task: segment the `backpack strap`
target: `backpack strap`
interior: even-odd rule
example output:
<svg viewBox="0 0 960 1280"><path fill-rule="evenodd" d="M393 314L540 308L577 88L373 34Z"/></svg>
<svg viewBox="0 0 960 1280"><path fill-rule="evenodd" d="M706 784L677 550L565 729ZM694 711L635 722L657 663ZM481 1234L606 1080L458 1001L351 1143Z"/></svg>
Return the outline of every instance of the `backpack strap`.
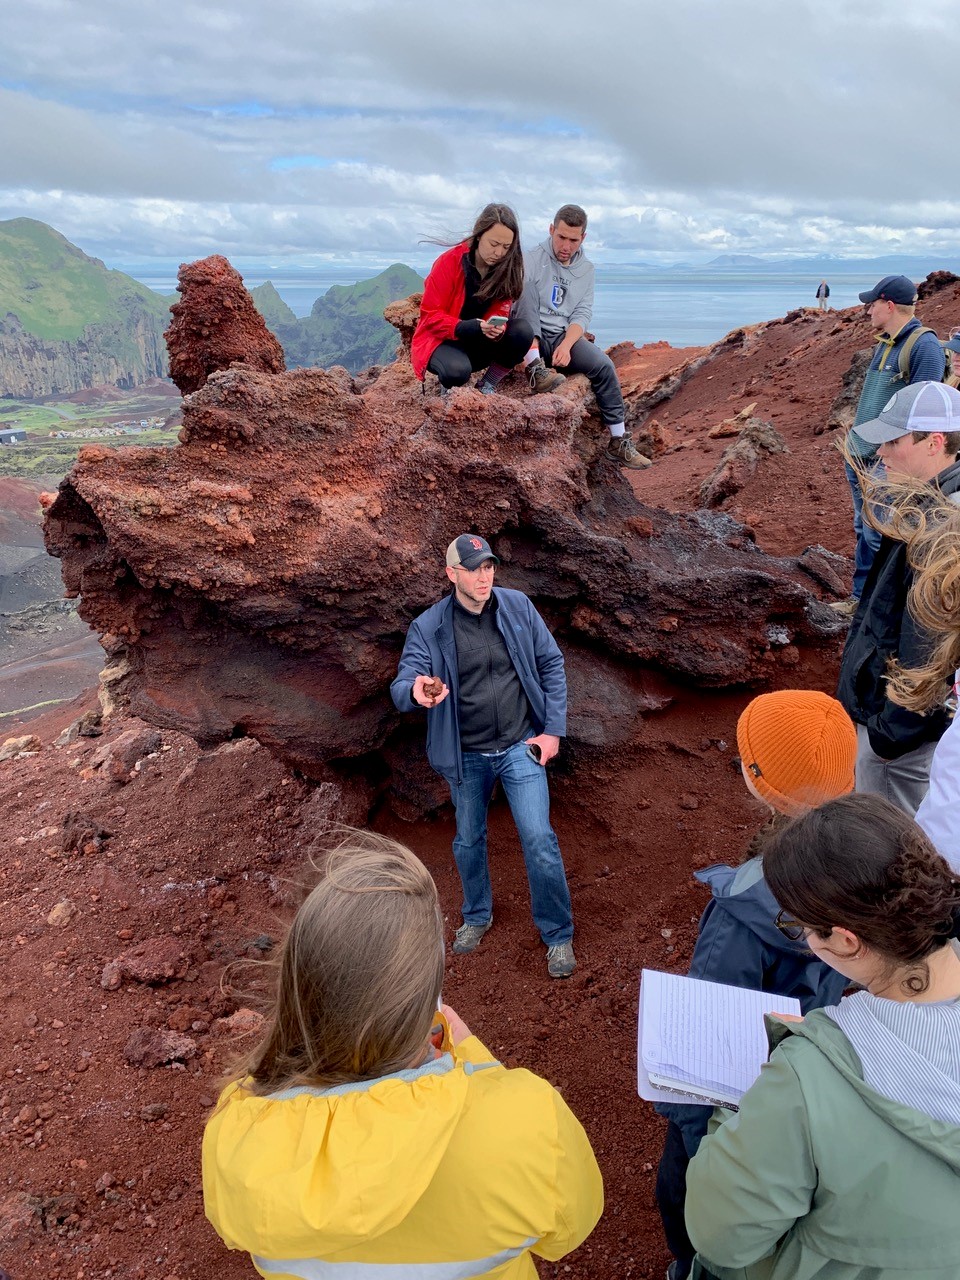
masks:
<svg viewBox="0 0 960 1280"><path fill-rule="evenodd" d="M910 357L915 346L920 337L927 333L936 333L931 328L920 326L910 334L901 347L898 358L898 369L900 378L906 383L910 383Z"/></svg>

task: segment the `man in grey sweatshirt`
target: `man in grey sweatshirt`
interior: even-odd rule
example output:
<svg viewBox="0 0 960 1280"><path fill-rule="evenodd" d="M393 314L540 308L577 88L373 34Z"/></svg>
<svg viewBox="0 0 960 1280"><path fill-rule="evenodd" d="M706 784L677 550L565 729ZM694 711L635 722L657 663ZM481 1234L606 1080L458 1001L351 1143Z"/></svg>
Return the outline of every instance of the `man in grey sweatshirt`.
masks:
<svg viewBox="0 0 960 1280"><path fill-rule="evenodd" d="M603 456L625 468L640 469L650 465L650 460L637 450L625 428L623 399L616 371L609 357L585 336L592 316L595 269L582 250L587 224L587 214L579 205L567 204L558 209L546 240L524 256L524 291L517 313L533 325L535 339L526 359L532 389L536 392L556 390L564 378L559 369L585 374L590 380L600 415L611 436Z"/></svg>

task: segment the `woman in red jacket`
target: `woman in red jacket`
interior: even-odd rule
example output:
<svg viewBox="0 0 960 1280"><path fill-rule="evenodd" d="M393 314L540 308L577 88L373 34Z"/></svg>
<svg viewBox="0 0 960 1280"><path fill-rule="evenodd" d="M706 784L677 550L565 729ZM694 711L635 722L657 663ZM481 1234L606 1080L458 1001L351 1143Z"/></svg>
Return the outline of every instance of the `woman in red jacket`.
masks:
<svg viewBox="0 0 960 1280"><path fill-rule="evenodd" d="M482 210L468 239L444 252L434 264L426 280L419 320L413 337L411 353L415 374L422 381L427 370L437 375L444 390L466 384L474 370L487 370L477 387L485 394L493 393L499 383L529 350L534 334L529 322L511 316L512 307L523 291L523 262L516 214L506 205L490 203Z"/></svg>

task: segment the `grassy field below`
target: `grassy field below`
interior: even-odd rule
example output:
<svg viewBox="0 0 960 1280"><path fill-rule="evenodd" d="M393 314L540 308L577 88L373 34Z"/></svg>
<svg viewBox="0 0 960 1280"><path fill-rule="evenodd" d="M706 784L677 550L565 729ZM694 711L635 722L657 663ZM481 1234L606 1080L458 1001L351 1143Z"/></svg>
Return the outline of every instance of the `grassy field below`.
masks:
<svg viewBox="0 0 960 1280"><path fill-rule="evenodd" d="M63 399L32 402L10 399L0 400L0 429L24 430L27 438L21 443L0 446L0 476L34 477L45 473L61 476L68 472L81 446L95 440L112 445L171 446L176 443L180 422L180 398L172 384L158 381L130 391L103 388L82 392Z"/></svg>

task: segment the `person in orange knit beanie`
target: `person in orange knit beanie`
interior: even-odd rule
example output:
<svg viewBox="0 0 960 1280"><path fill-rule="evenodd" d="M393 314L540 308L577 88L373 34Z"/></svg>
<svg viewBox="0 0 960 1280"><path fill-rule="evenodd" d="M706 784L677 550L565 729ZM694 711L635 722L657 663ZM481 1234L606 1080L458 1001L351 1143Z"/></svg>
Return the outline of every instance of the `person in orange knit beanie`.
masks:
<svg viewBox="0 0 960 1280"><path fill-rule="evenodd" d="M694 875L713 895L702 916L690 969L692 977L797 997L803 1011L838 1003L848 981L778 929L779 908L763 876L760 836L819 805L853 790L857 743L856 728L837 699L817 690L785 690L760 694L747 705L737 723L737 740L743 777L749 792L766 806L772 816L748 847L746 860L739 866L714 865ZM712 1107L657 1104L656 1110L670 1121L657 1177L656 1196L668 1245L674 1258L667 1273L669 1280L686 1280L696 1253L685 1230L684 1213L687 1167L705 1134Z"/></svg>
<svg viewBox="0 0 960 1280"><path fill-rule="evenodd" d="M815 690L783 690L759 695L746 706L737 723L737 740L743 775L749 791L772 809L793 818L853 790L856 749L856 728L837 699Z"/></svg>

